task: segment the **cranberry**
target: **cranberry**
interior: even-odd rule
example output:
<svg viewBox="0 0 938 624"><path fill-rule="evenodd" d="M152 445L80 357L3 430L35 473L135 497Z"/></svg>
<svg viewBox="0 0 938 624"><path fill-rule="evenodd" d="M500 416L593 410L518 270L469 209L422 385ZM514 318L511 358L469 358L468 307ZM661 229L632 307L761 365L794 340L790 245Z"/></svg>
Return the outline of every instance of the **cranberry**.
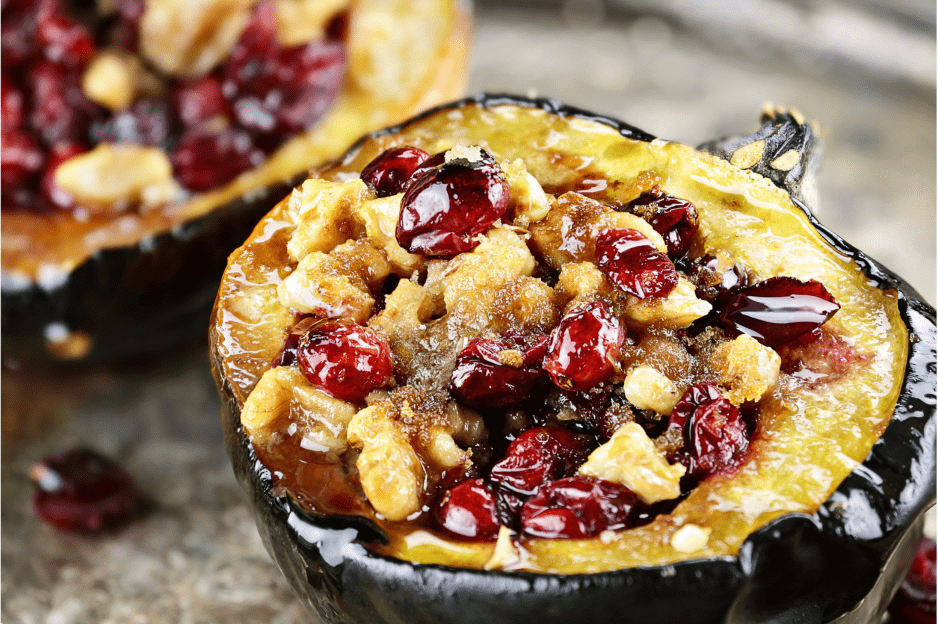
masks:
<svg viewBox="0 0 938 624"><path fill-rule="evenodd" d="M481 479L471 479L458 484L445 492L433 509L433 515L438 525L446 531L456 536L486 540L493 539L497 536L499 529L496 495L492 488Z"/></svg>
<svg viewBox="0 0 938 624"><path fill-rule="evenodd" d="M672 258L679 258L686 253L699 226L699 218L695 207L688 201L666 194L657 189L644 193L630 204L630 210L644 217L664 239L668 249L668 255Z"/></svg>
<svg viewBox="0 0 938 624"><path fill-rule="evenodd" d="M29 133L24 130L17 129L4 133L0 150L0 167L2 167L2 183L5 189L22 186L41 171L45 157L36 139Z"/></svg>
<svg viewBox="0 0 938 624"><path fill-rule="evenodd" d="M401 211L396 231L397 241L410 252L434 256L449 257L475 248L478 244L476 237L486 231L507 209L509 197L508 183L494 159L486 152L482 150L482 159L472 162L462 159L451 160L423 174L406 191L401 203Z"/></svg>
<svg viewBox="0 0 938 624"><path fill-rule="evenodd" d="M46 144L53 145L67 141L83 141L87 139L87 129L93 116L99 110L84 95L79 84L77 73L63 66L47 61L40 61L34 65L30 73L32 109L29 120Z"/></svg>
<svg viewBox="0 0 938 624"><path fill-rule="evenodd" d="M45 56L53 62L76 66L86 65L94 56L96 52L96 47L92 36L88 29L61 15L51 15L41 21L38 30L38 37Z"/></svg>
<svg viewBox="0 0 938 624"><path fill-rule="evenodd" d="M380 336L371 330L355 324L329 320L315 325L301 339L296 351L297 360L307 379L327 394L346 401L360 403L369 392L384 385L392 375L392 360L389 346Z"/></svg>
<svg viewBox="0 0 938 624"><path fill-rule="evenodd" d="M547 484L525 503L521 513L521 525L524 532L533 536L549 538L580 538L593 536L607 529L617 529L629 526L637 506L638 501L634 493L620 485L591 477L572 476Z"/></svg>
<svg viewBox="0 0 938 624"><path fill-rule="evenodd" d="M20 128L23 120L23 110L25 105L23 93L5 73L0 80L0 104L2 104L2 129L3 133Z"/></svg>
<svg viewBox="0 0 938 624"><path fill-rule="evenodd" d="M63 143L53 147L48 156L40 185L41 190L46 199L53 205L61 209L72 209L75 205L70 195L55 183L55 172L60 164L73 157L88 150L88 146L81 143Z"/></svg>
<svg viewBox="0 0 938 624"><path fill-rule="evenodd" d="M130 109L124 110L116 113L101 125L98 134L98 140L102 142L129 143L161 147L165 146L173 132L174 115L169 105L165 100L154 98L144 98L135 102Z"/></svg>
<svg viewBox="0 0 938 624"><path fill-rule="evenodd" d="M551 335L548 345L548 353L545 363L545 368L553 382L560 388L579 391L586 390L607 380L614 372L613 362L625 340L625 331L617 318L610 315L602 301L596 301L584 307L574 310L566 315Z"/></svg>
<svg viewBox="0 0 938 624"><path fill-rule="evenodd" d="M30 474L37 488L34 500L34 509L42 519L59 528L76 531L96 531L118 528L137 516L143 505L144 499L135 486L131 477L119 464L89 449L74 449L55 456L43 459L32 467Z"/></svg>
<svg viewBox="0 0 938 624"><path fill-rule="evenodd" d="M255 132L280 134L297 132L310 126L323 114L338 94L344 77L346 60L343 45L333 41L319 40L300 46L284 49L276 43L273 2L263 2L255 8L248 26L234 47L224 70L227 95L235 96L234 115L240 125Z"/></svg>
<svg viewBox="0 0 938 624"><path fill-rule="evenodd" d="M547 336L536 336L529 345L516 332L506 332L496 339L476 339L460 352L453 371L450 391L459 402L472 408L504 410L520 406L533 396L535 388L545 379L542 365L546 350ZM514 351L515 361L509 361L509 357L501 354L507 350Z"/></svg>
<svg viewBox="0 0 938 624"><path fill-rule="evenodd" d="M0 29L0 52L4 71L17 68L25 64L39 53L39 44L35 35L37 14L33 6L29 3L22 3L26 6L4 7Z"/></svg>
<svg viewBox="0 0 938 624"><path fill-rule="evenodd" d="M814 280L804 282L792 277L783 276L770 278L754 285L740 289L730 297L720 317L726 329L750 335L765 345L773 347L786 343L822 325L838 311L840 306L821 283Z"/></svg>
<svg viewBox="0 0 938 624"><path fill-rule="evenodd" d="M890 622L897 624L934 624L936 617L936 541L924 536L921 541L909 572L889 608Z"/></svg>
<svg viewBox="0 0 938 624"><path fill-rule="evenodd" d="M746 425L738 409L729 402L717 386L709 382L703 382L690 386L674 407L667 428L679 429L684 434L685 446L677 455L677 459L687 467L689 475L700 477L716 472L721 472L734 468L748 447Z"/></svg>
<svg viewBox="0 0 938 624"><path fill-rule="evenodd" d="M258 161L251 136L244 131L229 127L216 132L201 126L191 129L183 134L170 157L176 177L182 185L194 191L206 191L229 182L245 171L249 170Z"/></svg>
<svg viewBox="0 0 938 624"><path fill-rule="evenodd" d="M195 81L182 84L176 87L172 95L176 114L186 127L193 126L215 117L222 117L229 118L231 115L230 104L223 94L221 81L217 76L209 75Z"/></svg>
<svg viewBox="0 0 938 624"><path fill-rule="evenodd" d="M411 177L417 167L430 158L430 154L418 148L406 146L385 150L369 163L361 172L361 179L375 189L377 197L387 197L403 192L405 184Z"/></svg>
<svg viewBox="0 0 938 624"><path fill-rule="evenodd" d="M403 182L402 191L406 191L418 180L425 174L442 166L446 161L446 152L444 151L431 156L416 167L411 174L409 179ZM483 151L484 156L489 155Z"/></svg>
<svg viewBox="0 0 938 624"><path fill-rule="evenodd" d="M592 440L590 436L574 433L558 427L546 426L527 430L509 444L505 457L494 465L490 473L490 479L493 483L514 493L524 495L534 494L542 485L563 476L583 463L591 450Z"/></svg>
<svg viewBox="0 0 938 624"><path fill-rule="evenodd" d="M674 265L666 255L659 252L649 239L635 229L604 229L597 237L595 246L596 250L597 265L608 278L620 289L642 299L667 296L679 282Z"/></svg>

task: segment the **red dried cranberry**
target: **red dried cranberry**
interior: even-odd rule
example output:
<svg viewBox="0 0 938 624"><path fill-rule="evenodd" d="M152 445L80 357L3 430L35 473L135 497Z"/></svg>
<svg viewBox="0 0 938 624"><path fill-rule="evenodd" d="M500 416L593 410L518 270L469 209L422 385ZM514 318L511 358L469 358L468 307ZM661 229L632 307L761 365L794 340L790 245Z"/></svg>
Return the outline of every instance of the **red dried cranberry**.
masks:
<svg viewBox="0 0 938 624"><path fill-rule="evenodd" d="M484 540L495 539L499 530L496 496L492 488L481 479L471 479L458 484L445 492L433 509L433 516L439 526L446 531L456 536Z"/></svg>
<svg viewBox="0 0 938 624"><path fill-rule="evenodd" d="M38 37L45 56L53 62L76 66L86 65L94 56L96 52L96 47L92 36L88 29L61 15L51 15L40 21L38 29Z"/></svg>
<svg viewBox="0 0 938 624"><path fill-rule="evenodd" d="M30 123L47 145L53 145L68 141L87 141L87 131L92 117L99 109L86 98L78 82L78 74L63 66L47 61L40 61L33 66L29 74L30 78L32 109L29 119Z"/></svg>
<svg viewBox="0 0 938 624"><path fill-rule="evenodd" d="M773 347L786 343L822 325L838 311L840 306L821 283L814 280L802 281L792 277L783 276L770 278L764 281L737 291L730 297L720 317L724 327L729 330L750 335L765 345Z"/></svg>
<svg viewBox="0 0 938 624"><path fill-rule="evenodd" d="M135 102L130 109L118 112L101 124L97 137L100 142L129 143L152 146L164 147L173 133L174 119L173 111L165 100L153 98L144 98Z"/></svg>
<svg viewBox="0 0 938 624"><path fill-rule="evenodd" d="M380 336L371 330L356 324L337 321L326 321L313 326L301 340L296 351L297 360L307 379L329 395L350 402L361 402L369 392L384 385L392 374L392 360L389 346Z"/></svg>
<svg viewBox="0 0 938 624"><path fill-rule="evenodd" d="M23 93L5 73L0 80L0 105L2 105L2 131L5 133L20 128L23 121L23 110L25 105Z"/></svg>
<svg viewBox="0 0 938 624"><path fill-rule="evenodd" d="M593 536L605 530L629 527L637 505L637 498L631 491L618 484L589 477L573 476L555 481L544 486L524 504L521 513L521 525L524 532L530 535L547 538L580 538Z"/></svg>
<svg viewBox="0 0 938 624"><path fill-rule="evenodd" d="M2 168L2 181L4 192L8 189L25 185L41 171L45 157L37 141L31 134L24 130L15 129L4 133L0 150L0 168Z"/></svg>
<svg viewBox="0 0 938 624"><path fill-rule="evenodd" d="M430 157L428 153L416 147L405 146L385 150L369 163L361 172L361 179L375 190L377 197L387 197L403 192L405 184L413 174L415 169Z"/></svg>
<svg viewBox="0 0 938 624"><path fill-rule="evenodd" d="M450 391L459 402L472 408L504 410L519 406L531 398L535 389L544 379L543 360L546 353L547 336L536 336L528 343L520 335L513 332L506 332L496 339L476 339L462 350L457 358L450 385ZM518 361L503 363L500 354L507 350L518 351Z"/></svg>
<svg viewBox="0 0 938 624"><path fill-rule="evenodd" d="M924 536L921 541L909 572L889 608L890 622L897 624L933 624L936 620L936 541Z"/></svg>
<svg viewBox="0 0 938 624"><path fill-rule="evenodd" d="M444 151L431 156L416 167L411 174L409 179L403 182L402 191L406 191L418 180L425 174L442 166L446 161L446 152ZM482 152L487 156L489 154Z"/></svg>
<svg viewBox="0 0 938 624"><path fill-rule="evenodd" d="M668 248L668 256L672 258L679 258L686 253L699 226L699 218L695 207L690 202L662 192L657 188L653 191L644 193L630 204L630 210L644 217L663 238Z"/></svg>
<svg viewBox="0 0 938 624"><path fill-rule="evenodd" d="M607 380L614 372L613 362L625 340L625 331L617 318L610 315L602 301L595 301L587 306L568 313L551 335L548 345L548 353L545 363L545 368L553 382L560 388L579 391L586 390Z"/></svg>
<svg viewBox="0 0 938 624"><path fill-rule="evenodd" d="M482 149L482 159L472 162L462 159L455 159L425 173L407 189L402 200L400 216L396 231L397 241L410 252L443 257L449 257L475 248L478 244L476 237L490 228L492 224L504 214L509 201L509 187L500 168L491 156Z"/></svg>
<svg viewBox="0 0 938 624"><path fill-rule="evenodd" d="M490 480L495 484L517 494L526 495L534 494L542 485L565 475L583 463L587 458L592 445L592 440L590 436L574 433L558 427L546 426L527 430L509 444L505 457L494 465L490 473Z"/></svg>
<svg viewBox="0 0 938 624"><path fill-rule="evenodd" d="M618 288L642 299L667 296L679 282L673 262L664 254L660 253L649 239L635 229L604 229L597 237L595 247L598 267Z"/></svg>
<svg viewBox="0 0 938 624"><path fill-rule="evenodd" d="M176 113L183 124L187 127L193 126L215 117L222 117L229 118L231 115L230 104L223 94L221 80L216 75L208 75L198 80L178 85L173 92L172 96Z"/></svg>
<svg viewBox="0 0 938 624"><path fill-rule="evenodd" d="M226 95L235 96L234 115L240 125L255 132L280 134L297 132L310 126L326 111L338 94L345 71L344 45L333 41L320 40L296 47L284 49L276 43L273 2L262 2L255 8L248 26L234 47L224 70L227 82Z"/></svg>
<svg viewBox="0 0 938 624"><path fill-rule="evenodd" d="M53 205L61 209L71 209L76 205L70 195L55 183L55 172L60 164L73 157L88 150L88 146L81 143L63 143L55 146L50 150L40 185L41 190L46 199Z"/></svg>
<svg viewBox="0 0 938 624"><path fill-rule="evenodd" d="M734 468L748 447L746 424L737 408L724 397L722 391L713 383L703 382L691 386L676 404L669 420L668 428L677 428L684 433L685 446L677 455L677 459L687 467L688 475L700 477Z"/></svg>
<svg viewBox="0 0 938 624"><path fill-rule="evenodd" d="M251 169L258 161L251 136L244 131L229 127L216 132L201 126L191 129L183 134L170 157L176 177L184 186L194 191L206 191L229 182L245 171Z"/></svg>
<svg viewBox="0 0 938 624"><path fill-rule="evenodd" d="M23 2L20 6L4 7L0 29L0 54L4 70L11 70L25 64L40 52L38 41L35 35L37 24L37 13L32 3Z"/></svg>
<svg viewBox="0 0 938 624"><path fill-rule="evenodd" d="M96 531L119 528L138 515L145 499L136 488L131 477L119 464L89 449L75 449L41 460L32 467L30 474L37 488L34 500L34 509L42 519L59 528L76 531Z"/></svg>

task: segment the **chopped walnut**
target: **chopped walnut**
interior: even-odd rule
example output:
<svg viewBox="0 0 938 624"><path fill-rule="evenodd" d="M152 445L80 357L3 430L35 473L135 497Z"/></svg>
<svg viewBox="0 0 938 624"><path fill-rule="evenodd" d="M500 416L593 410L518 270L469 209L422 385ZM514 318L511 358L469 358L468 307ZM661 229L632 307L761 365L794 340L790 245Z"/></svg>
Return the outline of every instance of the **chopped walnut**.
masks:
<svg viewBox="0 0 938 624"><path fill-rule="evenodd" d="M726 389L725 396L736 406L748 401L758 401L777 384L782 358L771 348L763 345L750 336L743 334L731 341L721 343L713 350L707 364L714 373L716 382Z"/></svg>
<svg viewBox="0 0 938 624"><path fill-rule="evenodd" d="M354 416L348 426L348 443L363 449L356 462L364 493L376 511L391 521L401 521L422 508L424 494L425 471L407 436L386 413L382 404L363 409Z"/></svg>
<svg viewBox="0 0 938 624"><path fill-rule="evenodd" d="M492 305L493 331L500 332L509 329L513 329L521 331L548 332L560 322L560 309L553 289L542 281L528 276L520 276L503 285L497 292Z"/></svg>
<svg viewBox="0 0 938 624"><path fill-rule="evenodd" d="M685 467L679 464L669 465L664 456L658 451L641 426L636 423L628 423L617 430L611 439L593 451L586 462L579 469L579 475L594 477L621 484L630 489L646 504L677 498L680 494L679 480L685 473Z"/></svg>
<svg viewBox="0 0 938 624"><path fill-rule="evenodd" d="M55 171L55 182L81 206L96 211L125 209L139 203L149 187L161 187L173 181L172 166L164 151L159 148L130 144L99 143L94 149L77 155L65 161Z"/></svg>
<svg viewBox="0 0 938 624"><path fill-rule="evenodd" d="M491 310L498 289L521 275L529 276L533 272L535 261L523 240L514 232L505 228L497 227L489 230L480 243L472 252L461 254L451 262L450 269L445 279L444 299L450 318L458 324L480 330L492 324Z"/></svg>
<svg viewBox="0 0 938 624"><path fill-rule="evenodd" d="M597 299L602 296L611 294L614 288L599 269L591 262L568 263L562 267L556 288L559 298L564 304L567 310L574 308Z"/></svg>
<svg viewBox="0 0 938 624"><path fill-rule="evenodd" d="M354 209L364 201L373 198L373 192L358 178L339 183L310 179L306 180L301 186L293 191L289 201L290 209L297 224L296 228L287 246L291 258L298 261L313 252L328 252L351 237L355 230L352 216Z"/></svg>
<svg viewBox="0 0 938 624"><path fill-rule="evenodd" d="M513 224L526 228L531 224L542 220L547 214L550 209L550 202L537 179L527 171L524 162L520 159L500 163L501 168L509 184L510 190L510 197L508 209L508 214L513 216Z"/></svg>
<svg viewBox="0 0 938 624"><path fill-rule="evenodd" d="M653 326L674 329L681 329L690 326L694 321L707 315L712 308L711 304L696 297L694 285L683 277L679 277L677 286L664 298L656 298L640 299L633 296L629 296L626 307L626 314L633 324L644 327Z"/></svg>
<svg viewBox="0 0 938 624"><path fill-rule="evenodd" d="M140 22L140 52L163 72L176 76L190 78L204 75L228 57L236 42L248 24L254 0L151 0L146 3Z"/></svg>
<svg viewBox="0 0 938 624"><path fill-rule="evenodd" d="M342 11L347 9L352 0L274 0L277 38L280 44L286 47L293 47L324 38L326 28L333 17Z"/></svg>
<svg viewBox="0 0 938 624"><path fill-rule="evenodd" d="M693 553L701 550L707 545L712 529L689 523L683 526L672 535L670 542L671 546L677 551L685 553Z"/></svg>
<svg viewBox="0 0 938 624"><path fill-rule="evenodd" d="M441 400L411 387L405 387L392 392L388 400L369 406L355 415L348 427L348 439L350 444L363 450L357 461L364 492L376 510L390 520L400 520L421 509L431 477L446 470L469 463L469 454L456 445L452 435L453 428Z"/></svg>
<svg viewBox="0 0 938 624"><path fill-rule="evenodd" d="M634 368L627 374L623 384L623 391L629 402L639 409L645 410L649 409L661 414L670 415L675 405L681 396L677 386L671 379L650 366L639 366Z"/></svg>
<svg viewBox="0 0 938 624"><path fill-rule="evenodd" d="M639 217L625 212L617 212L607 205L575 192L568 192L552 200L551 208L544 219L531 225L532 247L536 254L554 268L560 268L567 263L584 261L595 262L595 241L600 232L606 229L628 228L637 230L651 241L659 251L666 254L667 248L661 236L650 224Z"/></svg>
<svg viewBox="0 0 938 624"><path fill-rule="evenodd" d="M305 256L296 268L278 287L278 294L281 302L285 307L330 318L345 317L362 324L369 319L375 302L368 289L377 287L390 272L390 268L382 252L373 248L365 241L351 241L337 247L329 254L314 252Z"/></svg>
<svg viewBox="0 0 938 624"><path fill-rule="evenodd" d="M134 101L137 79L140 68L138 59L131 55L112 52L102 52L93 59L86 69L82 77L82 90L88 99L99 104L113 111L118 111L128 107Z"/></svg>
<svg viewBox="0 0 938 624"><path fill-rule="evenodd" d="M265 372L246 401L241 413L241 423L254 443L264 443L275 433L289 429L289 423L296 424L302 438L301 447L322 452L340 452L347 448L346 427L357 411L354 405L329 396L315 388L306 378L300 369L295 367L277 367Z"/></svg>
<svg viewBox="0 0 938 624"><path fill-rule="evenodd" d="M392 196L351 203L352 214L356 222L363 227L367 238L375 247L384 251L387 256L394 273L402 277L409 277L416 271L422 271L428 262L422 256L406 251L397 241L395 232L400 212L402 194Z"/></svg>
<svg viewBox="0 0 938 624"><path fill-rule="evenodd" d="M433 303L423 287L408 280L401 280L391 294L386 297L385 308L369 323L373 328L378 329L385 335L394 336L413 331L428 320L433 312Z"/></svg>
<svg viewBox="0 0 938 624"><path fill-rule="evenodd" d="M489 433L481 414L454 401L449 401L446 406L446 414L453 428L453 439L467 448L489 438Z"/></svg>

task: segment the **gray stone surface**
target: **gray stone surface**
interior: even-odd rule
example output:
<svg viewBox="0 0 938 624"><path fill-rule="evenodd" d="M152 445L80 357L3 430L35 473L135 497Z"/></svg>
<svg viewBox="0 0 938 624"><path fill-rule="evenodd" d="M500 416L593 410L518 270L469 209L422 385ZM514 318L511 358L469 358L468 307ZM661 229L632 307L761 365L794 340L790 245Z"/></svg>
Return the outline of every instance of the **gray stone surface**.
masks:
<svg viewBox="0 0 938 624"><path fill-rule="evenodd" d="M7 624L175 623L214 624L223 622L292 624L308 620L260 544L248 508L222 451L218 401L202 345L139 367L64 375L3 373L2 552L0 619ZM718 135L752 130L764 100L797 107L826 130L827 152L821 176L821 220L910 280L930 301L935 302L935 100L933 90L852 70L841 74L791 60L798 57L797 44L783 57L727 40L721 47L683 22L632 12L607 16L598 3L531 3L525 11L498 3L480 5L469 91L535 92L623 119L656 135L693 144ZM37 521L28 510L32 489L26 477L29 464L40 456L81 443L88 444L122 461L157 504L150 515L119 533L94 538L64 534ZM934 65L934 46L921 63Z"/></svg>

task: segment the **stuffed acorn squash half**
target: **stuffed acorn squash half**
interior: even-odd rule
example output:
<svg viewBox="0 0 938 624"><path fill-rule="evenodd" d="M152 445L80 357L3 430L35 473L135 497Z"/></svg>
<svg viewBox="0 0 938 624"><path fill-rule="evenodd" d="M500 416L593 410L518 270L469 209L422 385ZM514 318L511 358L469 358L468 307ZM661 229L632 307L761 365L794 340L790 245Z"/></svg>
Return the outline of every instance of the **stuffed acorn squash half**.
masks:
<svg viewBox="0 0 938 624"><path fill-rule="evenodd" d="M56 358L66 360L117 359L159 349L202 334L228 254L244 240L258 220L315 165L333 157L364 132L394 123L462 92L470 24L466 8L454 0L387 1L381 0L256 0L64 2L5 2L2 9L3 117L2 322L4 360Z"/></svg>
<svg viewBox="0 0 938 624"><path fill-rule="evenodd" d="M803 203L817 150L814 129L795 112L768 111L757 134L708 144L709 153L653 137L628 125L545 100L481 96L447 105L358 141L340 160L315 172L267 215L229 260L209 330L213 369L224 403L223 420L234 470L253 501L261 536L293 588L313 613L328 622L509 622L532 617L551 622L877 622L905 573L918 542L921 512L935 499L935 313L908 285L821 226Z"/></svg>

